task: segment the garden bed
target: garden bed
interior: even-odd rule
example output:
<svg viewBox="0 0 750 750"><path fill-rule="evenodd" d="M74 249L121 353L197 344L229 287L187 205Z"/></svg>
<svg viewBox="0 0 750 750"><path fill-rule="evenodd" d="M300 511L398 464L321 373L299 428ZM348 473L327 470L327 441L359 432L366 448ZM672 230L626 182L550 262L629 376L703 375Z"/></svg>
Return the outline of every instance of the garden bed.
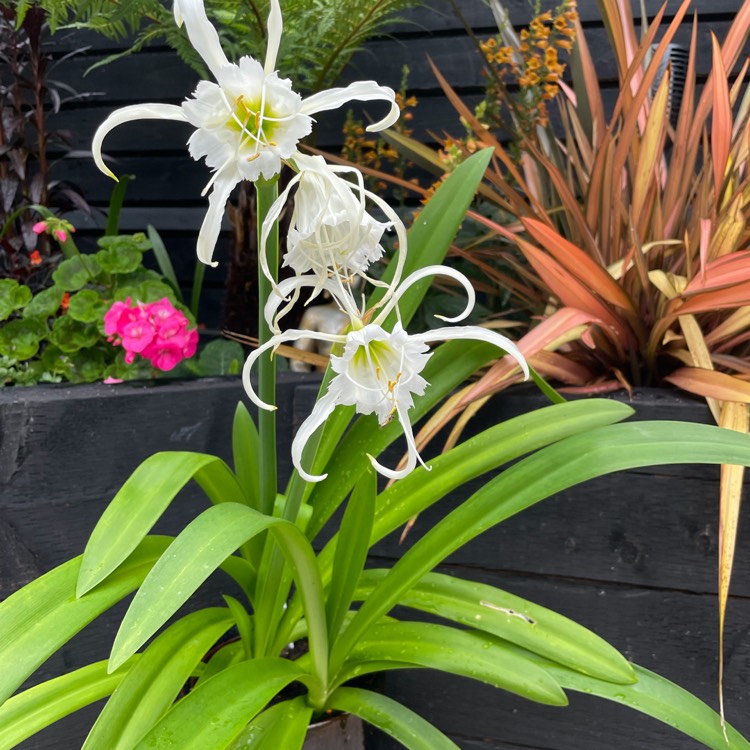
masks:
<svg viewBox="0 0 750 750"><path fill-rule="evenodd" d="M676 681L716 706L717 644L717 597L718 467L686 466L633 471L598 479L530 509L489 532L450 558L445 569L500 586L572 617L609 640L630 659ZM158 450L207 451L228 459L232 418L237 401L244 395L237 377L141 384L8 388L0 392L0 598L82 551L94 523L124 480L140 462ZM599 750L604 746L685 750L701 745L638 713L585 696L572 696L570 709L537 706L479 684L420 671L387 674L387 691L438 725L466 750L521 748L544 750ZM750 732L750 716L746 706L750 671L750 535L741 529L726 632L725 692L728 717L740 731ZM290 473L289 448L294 430L311 410L320 376L285 373L279 378L279 457L283 475ZM86 630L44 666L38 677L46 678L105 657L122 612L120 606ZM699 402L660 391L643 391L635 396L636 419L710 420L707 408ZM20 746L29 750L67 750L79 747L96 712L91 709L69 718ZM471 424L475 430L544 405L544 400L530 388L498 396ZM453 497L421 516L402 548L395 537L379 544L371 565L388 564L459 500ZM174 534L206 505L197 486L185 489L156 529ZM378 750L393 746L382 740L373 744ZM209 586L200 603L212 601Z"/></svg>

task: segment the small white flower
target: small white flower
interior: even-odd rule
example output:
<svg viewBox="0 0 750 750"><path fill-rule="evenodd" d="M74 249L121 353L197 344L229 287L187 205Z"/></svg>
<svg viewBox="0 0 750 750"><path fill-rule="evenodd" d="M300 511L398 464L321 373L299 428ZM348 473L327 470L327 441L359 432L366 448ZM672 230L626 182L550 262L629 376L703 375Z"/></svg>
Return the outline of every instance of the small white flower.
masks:
<svg viewBox="0 0 750 750"><path fill-rule="evenodd" d="M343 355L331 357L331 368L337 373L330 383L327 393L317 402L312 412L299 428L292 445L292 460L301 477L308 481L322 481L326 475L313 475L305 471L301 464L304 447L307 442L338 405L354 405L359 414L376 414L381 426L395 418L399 419L408 447L406 466L399 471L384 467L371 456L370 460L377 471L392 479L402 478L413 470L420 459L415 443L408 413L413 405L413 396L423 394L429 383L420 375L430 356L428 343L451 339L476 339L494 344L515 358L528 378L528 367L520 351L508 338L487 329L475 326L444 327L413 335L406 334L399 321L390 332L382 328L386 318L406 289L421 278L438 273L452 277L464 285L469 297L467 308L450 323L465 318L474 306L474 292L468 280L458 272L443 266L425 267L408 277L398 289L393 291L373 322L364 325L356 310L349 310L353 329L344 334L330 334L304 330L290 330L274 336L250 355L243 370L244 385L252 401L262 409L276 408L260 400L253 389L250 376L255 362L264 352L288 341L310 338L344 345ZM299 277L281 282L282 293L288 293L294 288L314 285L314 280ZM274 320L280 303L279 298L271 297L266 307L266 318ZM323 287L335 294L335 280L329 279Z"/></svg>
<svg viewBox="0 0 750 750"><path fill-rule="evenodd" d="M299 171L271 207L261 230L260 249L260 262L265 274L273 282L275 294L281 294L268 267L266 247L271 229L281 213L293 188L297 188L294 197L294 206L283 265L290 267L298 274L312 273L317 281L309 299L313 299L326 285L326 281L334 278L346 287L350 287L354 277L359 276L377 285L378 281L367 276L368 267L384 255L380 240L387 229L395 228L399 243L399 257L396 263L398 271L392 283L398 283L405 256L406 230L398 216L387 203L365 188L362 173L354 167L331 167L322 157L299 154L294 158L295 166ZM388 221L378 221L368 211L368 202L378 207Z"/></svg>
<svg viewBox="0 0 750 750"><path fill-rule="evenodd" d="M370 81L358 81L345 88L335 88L315 94L303 100L292 88L291 80L279 78L275 68L282 30L282 18L278 0L272 0L268 21L268 43L264 66L251 57L242 57L237 64L230 63L221 48L218 33L207 17L202 0L178 0L173 7L177 25L184 23L192 45L204 60L217 82L200 81L193 95L180 106L163 104L132 105L113 112L97 130L92 146L95 162L102 171L114 177L103 161L101 151L104 138L113 128L125 122L144 118L185 121L197 128L188 141L190 154L195 159L204 158L214 173L203 193L210 191L209 207L198 237L198 258L210 264L218 236L225 205L233 188L242 180L270 179L280 172L282 161L295 155L298 142L311 131L314 113L337 108L352 100L368 101L385 99L390 105L390 112L383 120L367 127L371 132L393 125L399 114L394 91Z"/></svg>

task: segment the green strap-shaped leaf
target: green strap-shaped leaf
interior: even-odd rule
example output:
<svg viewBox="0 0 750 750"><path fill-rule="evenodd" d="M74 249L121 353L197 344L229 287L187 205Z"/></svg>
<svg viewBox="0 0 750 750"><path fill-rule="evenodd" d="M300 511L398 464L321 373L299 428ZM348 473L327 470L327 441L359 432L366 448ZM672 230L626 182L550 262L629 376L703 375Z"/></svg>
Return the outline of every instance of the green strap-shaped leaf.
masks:
<svg viewBox="0 0 750 750"><path fill-rule="evenodd" d="M349 500L337 537L335 557L326 605L328 624L329 640L333 641L337 635L351 604L358 580L366 561L372 525L377 487L377 475L371 467L358 482Z"/></svg>
<svg viewBox="0 0 750 750"><path fill-rule="evenodd" d="M442 263L451 245L480 184L493 153L493 149L487 148L475 153L455 169L441 185L413 223L408 233L408 252L404 268L404 277L413 272L426 266ZM411 286L399 300L400 318L405 327L416 312L432 280L427 278ZM377 303L385 293L385 288L379 287L368 297L368 308ZM396 264L391 263L383 276L384 281L391 282ZM388 329L397 318L393 314Z"/></svg>
<svg viewBox="0 0 750 750"><path fill-rule="evenodd" d="M313 710L307 705L304 695L294 699L275 704L258 715L234 741L228 750L301 750L304 744Z"/></svg>
<svg viewBox="0 0 750 750"><path fill-rule="evenodd" d="M556 493L592 478L616 471L643 466L676 463L706 463L750 465L750 437L730 430L692 423L663 421L659 422L638 422L606 426L573 436L542 449L520 461L489 482L427 532L394 566L384 581L363 604L337 642L331 653L331 670L334 675L349 652L368 628L395 605L402 596L425 574L453 552L484 531L526 508Z"/></svg>
<svg viewBox="0 0 750 750"><path fill-rule="evenodd" d="M106 661L98 662L45 682L10 698L0 708L0 750L9 750L46 727L80 709L110 695L140 658L137 654L112 675L107 672Z"/></svg>
<svg viewBox="0 0 750 750"><path fill-rule="evenodd" d="M613 683L630 683L635 681L635 676L631 665L615 648L586 628L555 612L489 585L436 573L429 573L400 599L399 605L430 613L499 637L567 667ZM357 588L357 600L365 600L387 575L388 570L369 569L363 573Z"/></svg>
<svg viewBox="0 0 750 750"><path fill-rule="evenodd" d="M228 501L241 502L244 496L231 471L221 459L211 455L189 452L161 452L150 457L139 466L118 492L100 518L86 546L77 587L77 595L82 595L102 581L119 566L147 534L185 484L194 477L214 503Z"/></svg>
<svg viewBox="0 0 750 750"><path fill-rule="evenodd" d="M259 473L259 466L260 446L257 428L252 417L243 402L239 401L236 408L233 421L232 434L233 465L237 479L245 494L249 506L259 511Z"/></svg>
<svg viewBox="0 0 750 750"><path fill-rule="evenodd" d="M247 658L252 658L253 654L252 646L253 642L253 619L241 602L229 595L222 595L231 613Z"/></svg>
<svg viewBox="0 0 750 750"><path fill-rule="evenodd" d="M369 547L422 511L467 482L524 454L569 436L620 420L632 413L631 409L623 404L603 399L592 399L551 406L506 421L481 433L428 463L434 469L429 472L420 467L377 497L375 521ZM334 544L333 539L319 555L319 565L324 583L330 579L332 569ZM295 596L286 613L286 623L289 627L301 616L300 601ZM352 429L352 434L360 428L359 422ZM329 478L323 484L328 487Z"/></svg>
<svg viewBox="0 0 750 750"><path fill-rule="evenodd" d="M196 682L198 684L209 679L230 666L246 660L246 653L243 644L239 641L235 641L226 643L215 650Z"/></svg>
<svg viewBox="0 0 750 750"><path fill-rule="evenodd" d="M120 217L122 207L129 182L134 179L134 175L123 174L119 177L112 191L109 204L107 222L105 230L105 236L114 236L118 234Z"/></svg>
<svg viewBox="0 0 750 750"><path fill-rule="evenodd" d="M224 503L207 509L185 528L161 557L136 594L117 634L110 659L111 668L116 669L165 623L222 562L244 543L267 529L274 535L291 568L302 597L309 629L309 643L315 674L320 683L311 689L319 700L316 690L322 690L327 681L327 638L322 586L313 551L305 536L295 525L281 519L266 516L244 505L232 503Z"/></svg>
<svg viewBox="0 0 750 750"><path fill-rule="evenodd" d="M279 658L268 658L243 662L229 667L210 679L203 682L175 705L134 748L134 750L225 750L241 731L268 702L285 686L305 675L302 670L291 661Z"/></svg>
<svg viewBox="0 0 750 750"><path fill-rule="evenodd" d="M557 682L545 669L541 668L507 643L491 635L472 630L462 630L437 624L408 622L391 622L372 626L351 651L349 662L354 663L361 661L398 661L469 677L504 689L534 701L552 705L567 705L567 698Z"/></svg>
<svg viewBox="0 0 750 750"><path fill-rule="evenodd" d="M170 708L188 679L205 654L233 624L232 616L226 608L209 608L192 613L174 623L151 643L114 692L102 711L87 738L82 750L130 750L156 723Z"/></svg>
<svg viewBox="0 0 750 750"><path fill-rule="evenodd" d="M340 687L332 693L328 702L331 709L346 711L359 717L397 740L409 750L460 750L460 748L433 725L406 707L392 699L378 693L358 688Z"/></svg>
<svg viewBox="0 0 750 750"><path fill-rule="evenodd" d="M75 586L81 561L80 556L64 564L37 579L13 594L0 604L0 661L3 665L0 675L0 703L4 702L43 662L89 623L138 587L172 539L167 537L148 537L141 544L109 579L80 599L75 598Z"/></svg>
<svg viewBox="0 0 750 750"><path fill-rule="evenodd" d="M595 695L624 705L655 718L715 750L750 750L750 742L727 723L725 739L720 716L700 699L674 683L638 665L633 665L637 679L637 683L626 685L614 685L570 670L537 657L537 662L552 674L564 688Z"/></svg>
<svg viewBox="0 0 750 750"><path fill-rule="evenodd" d="M166 281L173 290L179 303L184 303L180 286L171 261L169 254L163 241L160 235L154 226L150 224L147 227L147 233L148 237L151 242L153 252L160 272Z"/></svg>
<svg viewBox="0 0 750 750"><path fill-rule="evenodd" d="M430 472L420 466L408 476L394 484L379 496L371 544L375 543L439 500L470 481L523 455L568 437L623 420L634 413L632 408L624 404L604 399L590 399L550 406L512 418L489 428L428 462Z"/></svg>

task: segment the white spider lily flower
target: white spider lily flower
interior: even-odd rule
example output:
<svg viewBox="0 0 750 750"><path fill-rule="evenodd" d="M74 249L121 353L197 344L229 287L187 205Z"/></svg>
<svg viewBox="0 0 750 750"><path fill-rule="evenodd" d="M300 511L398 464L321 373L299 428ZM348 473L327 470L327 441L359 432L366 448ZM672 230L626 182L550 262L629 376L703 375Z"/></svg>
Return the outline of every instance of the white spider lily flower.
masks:
<svg viewBox="0 0 750 750"><path fill-rule="evenodd" d="M299 171L271 207L262 227L260 245L260 263L266 276L273 282L265 250L270 231L281 213L293 188L297 187L294 197L294 206L283 265L290 267L298 274L312 273L318 278L321 287L328 277L339 276L344 280L356 275L367 278L366 273L370 265L381 258L384 252L380 242L385 231L395 227L401 250L398 261L399 271L393 283L400 281L400 270L405 259L406 233L405 227L393 209L378 196L365 188L362 173L354 167L335 167L327 164L322 157L299 154L294 159L295 166ZM381 210L387 221L378 221L367 210L368 202Z"/></svg>
<svg viewBox="0 0 750 750"><path fill-rule="evenodd" d="M271 410L277 408L260 400L253 388L251 380L252 369L259 356L283 343L303 339L313 339L343 346L343 355L331 355L331 366L336 375L332 380L325 395L317 402L311 414L300 427L292 443L292 460L301 477L313 483L325 479L326 475L312 475L302 467L302 456L306 443L338 405L353 405L360 414L376 414L381 427L397 416L403 430L407 444L407 462L402 470L389 469L370 456L371 463L378 472L392 479L402 478L412 471L421 460L416 447L408 413L413 405L413 396L423 394L428 384L421 374L430 356L428 345L433 342L454 339L474 339L488 342L505 351L517 361L528 378L529 371L525 359L514 343L496 332L476 326L444 327L417 334L408 335L398 321L390 332L383 327L388 314L396 308L399 299L410 285L427 276L440 273L459 280L469 290L472 286L460 273L441 266L431 266L416 272L408 277L398 290L394 291L373 322L365 324L350 298L336 296L337 286L335 279L328 279L324 286L350 315L352 327L347 333L335 334L295 329L277 334L250 355L243 368L243 382L250 399L260 408ZM280 283L280 289L285 295L317 282L312 278L297 277ZM285 300L273 294L266 305L265 316L268 321L277 321L279 308ZM459 316L445 320L453 321L465 318L474 306L473 289L466 308Z"/></svg>
<svg viewBox="0 0 750 750"><path fill-rule="evenodd" d="M162 119L189 122L195 129L188 142L189 151L194 160L205 159L213 174L203 193L210 191L208 210L199 234L197 251L200 261L211 264L225 206L232 190L242 180L270 179L281 171L282 161L295 155L298 142L311 131L314 113L337 108L353 100L366 101L383 100L391 104L388 116L366 128L371 131L381 130L393 124L398 118L399 110L393 90L370 81L358 81L345 88L334 88L303 99L293 90L291 81L279 77L275 69L282 30L282 17L278 0L272 0L267 24L268 42L264 66L251 57L242 57L237 64L230 63L221 47L218 33L207 17L202 0L177 0L173 8L177 25L184 23L191 43L209 68L217 82L200 81L192 97L181 105L153 104L132 105L115 111L100 126L94 136L92 150L98 169L114 177L102 159L102 146L105 136L119 124L140 119Z"/></svg>

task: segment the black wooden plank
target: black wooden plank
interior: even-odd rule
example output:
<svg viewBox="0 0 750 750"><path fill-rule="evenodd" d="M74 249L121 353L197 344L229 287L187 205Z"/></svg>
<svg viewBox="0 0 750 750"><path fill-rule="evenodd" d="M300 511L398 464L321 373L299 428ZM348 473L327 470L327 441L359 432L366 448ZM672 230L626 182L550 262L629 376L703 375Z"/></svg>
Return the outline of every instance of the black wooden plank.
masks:
<svg viewBox="0 0 750 750"><path fill-rule="evenodd" d="M141 461L159 450L192 450L213 452L227 459L230 449L231 421L237 401L247 399L239 378L209 378L197 380L170 382L165 380L115 386L96 385L76 386L37 386L33 388L10 388L0 391L0 407L3 417L0 445L0 509L7 513L13 508L33 516L35 502L51 506L70 503L107 502ZM294 389L311 378L307 375L290 373L281 377L282 388L292 389L282 400L278 411L279 435L291 439L291 411L283 405L291 403ZM288 443L280 446L281 473L288 477L290 467Z"/></svg>
<svg viewBox="0 0 750 750"><path fill-rule="evenodd" d="M430 57L451 85L456 88L481 85L483 61L476 49L474 42L463 33L453 37L439 37L409 40L384 40L369 43L367 49L355 55L344 76L345 81L356 80L360 78L373 78L384 84L397 87L401 79L402 69L407 64L409 68L409 87L419 93L421 89L434 87L434 79L429 63ZM608 38L601 28L593 33L586 31L586 37L595 66L600 81L617 81L616 61ZM708 73L711 67L711 36L704 26L698 34L696 54L696 71L699 76ZM690 40L690 26L684 23L674 36L674 43L688 45ZM728 22L711 23L711 29L721 40L728 29ZM482 35L479 39L486 39L488 35Z"/></svg>
<svg viewBox="0 0 750 750"><path fill-rule="evenodd" d="M454 88L481 85L482 60L472 40L462 32L450 37L440 36L411 39L385 39L370 42L364 50L356 54L342 77L342 83L363 79L374 79L384 86L400 87L404 65L410 68L409 87L416 92L436 87L428 60L432 58ZM116 101L120 104L156 101L177 103L192 93L198 77L175 56L169 52L144 51L93 71L84 78L84 71L97 57L73 58L61 70L59 78L80 92L104 92L107 99ZM617 71L610 43L602 29L586 34L600 80L617 80ZM698 36L697 67L698 76L707 73L711 64L711 36L702 29ZM688 43L690 34L689 25L683 24L675 37L675 43ZM721 39L729 25L722 21L711 24L712 30Z"/></svg>

